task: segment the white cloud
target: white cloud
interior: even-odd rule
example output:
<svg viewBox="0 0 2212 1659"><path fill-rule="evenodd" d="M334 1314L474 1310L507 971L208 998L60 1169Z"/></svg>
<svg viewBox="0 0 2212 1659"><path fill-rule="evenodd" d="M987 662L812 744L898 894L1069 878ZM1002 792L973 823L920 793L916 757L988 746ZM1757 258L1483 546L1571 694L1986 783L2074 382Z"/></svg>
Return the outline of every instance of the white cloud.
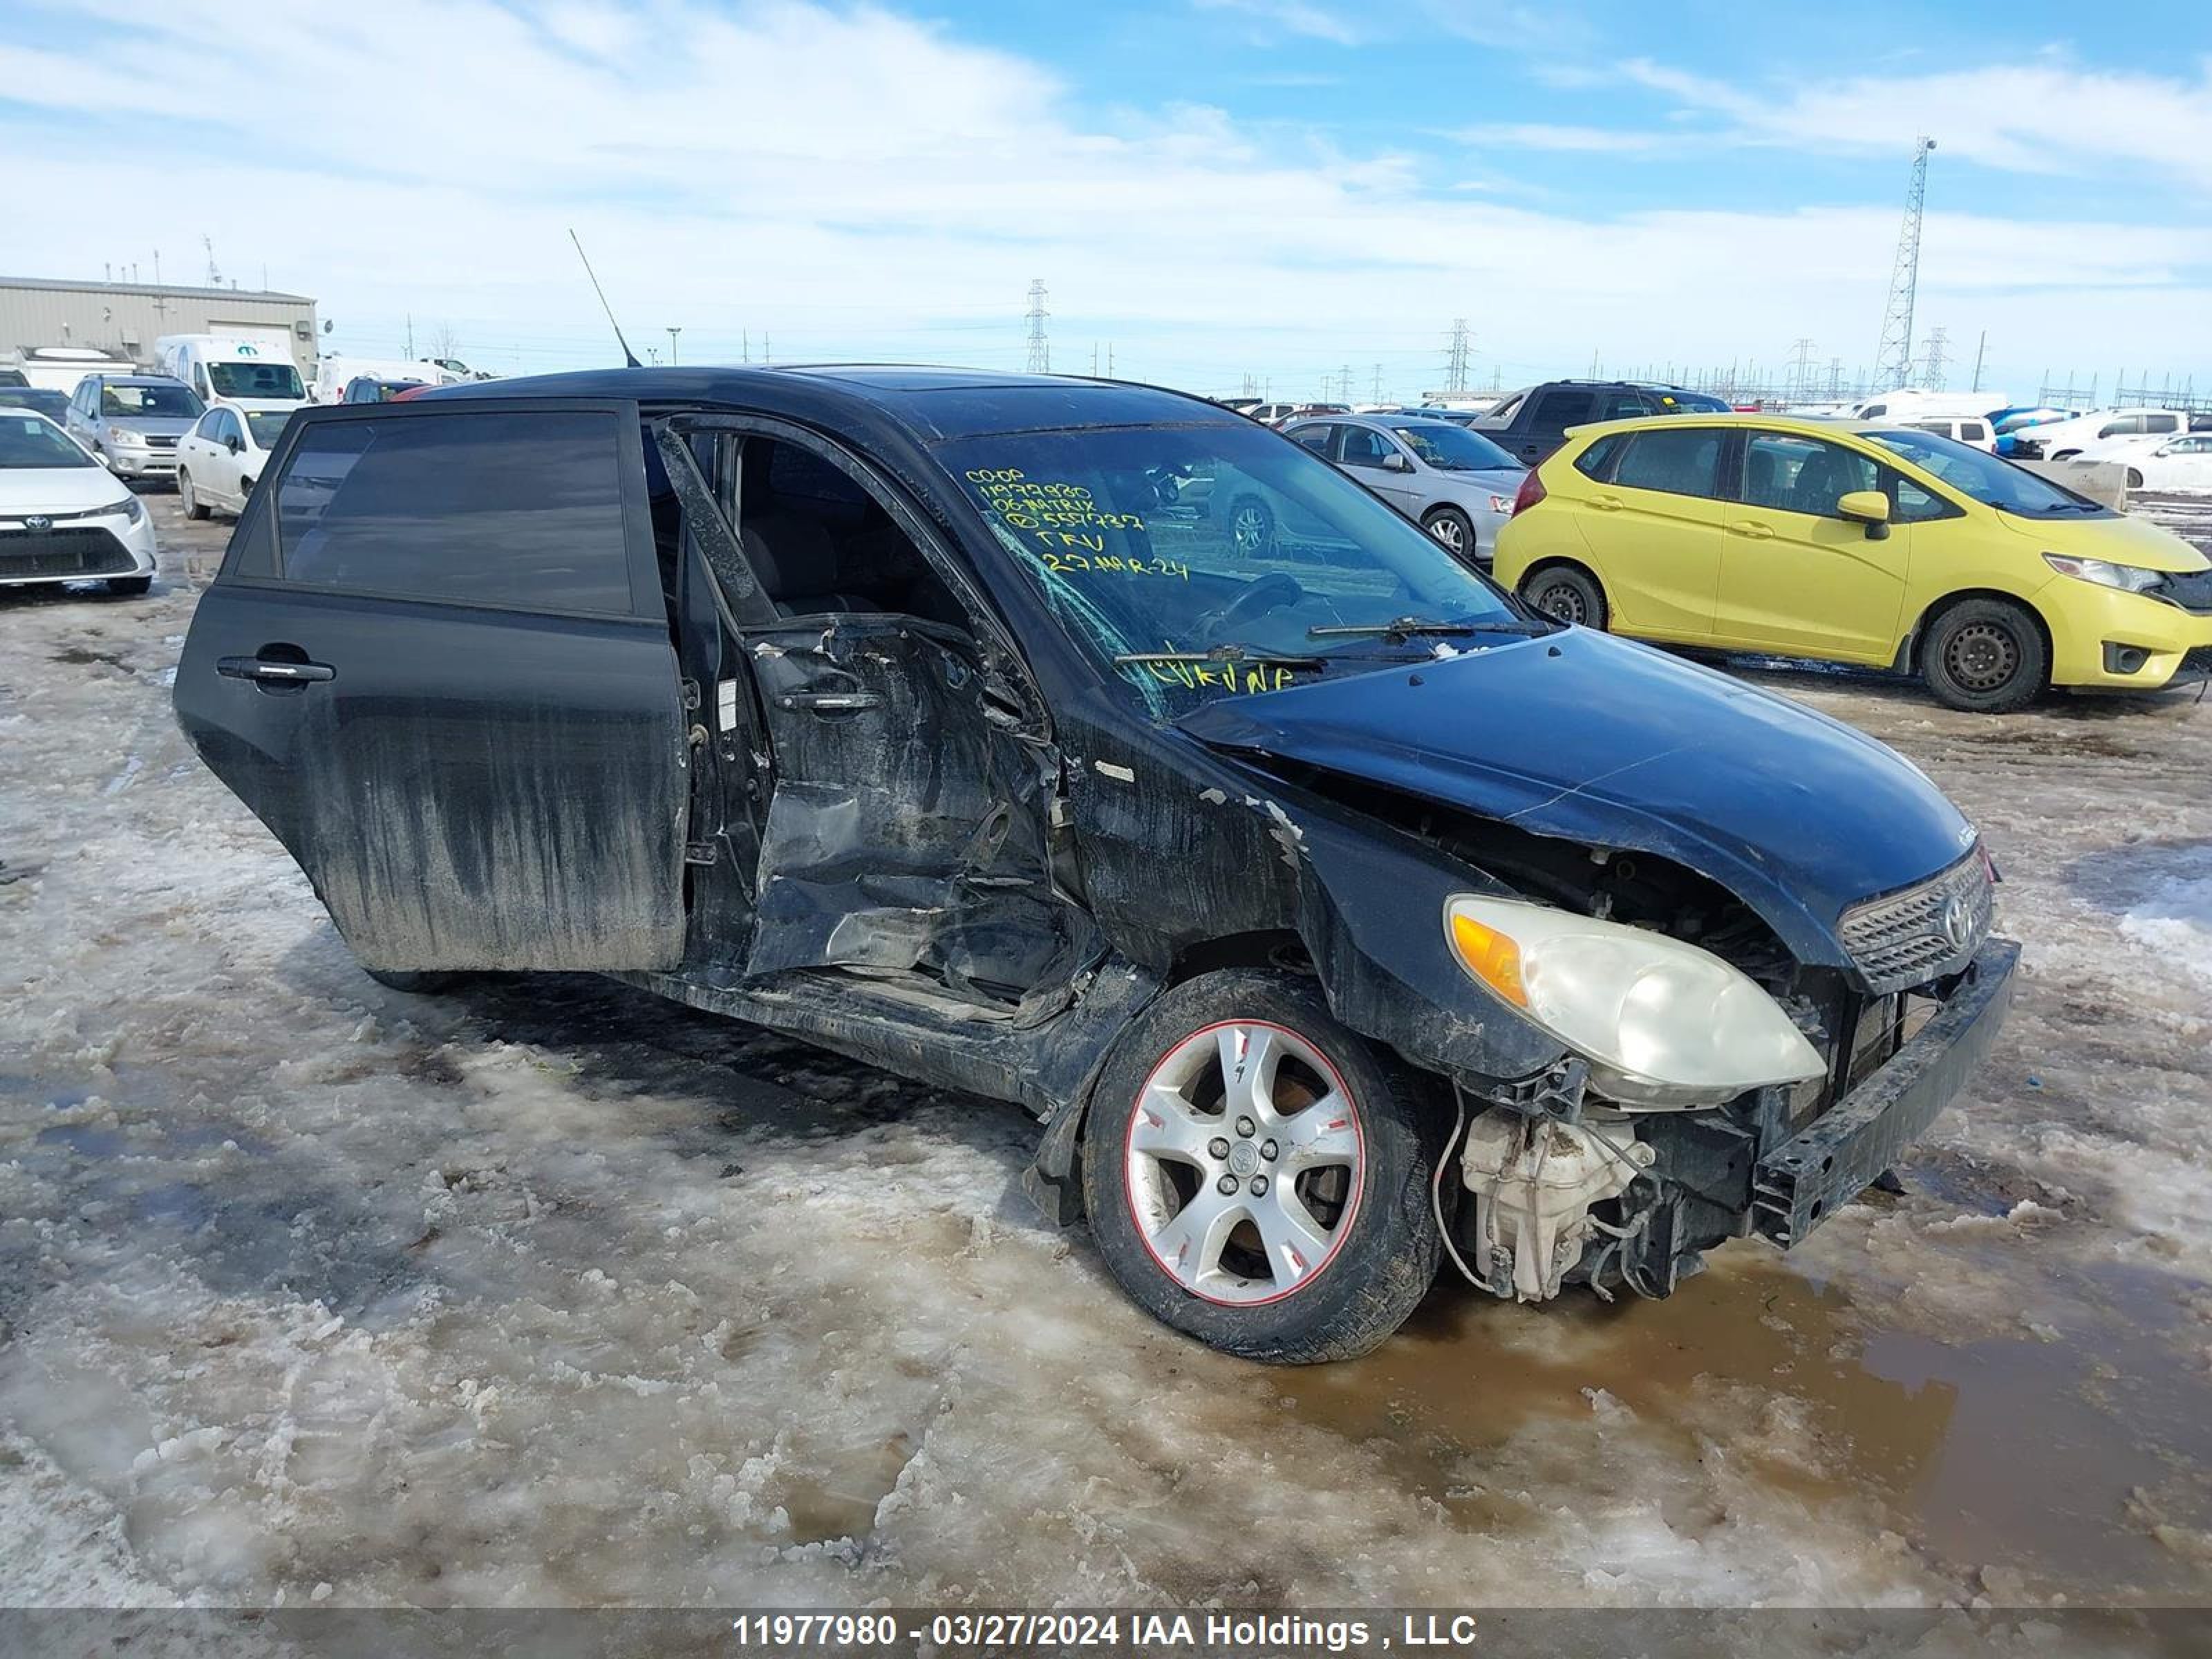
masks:
<svg viewBox="0 0 2212 1659"><path fill-rule="evenodd" d="M1475 125L1454 131L1446 136L1473 146L1566 152L1628 154L1650 153L1676 142L1675 136L1642 130L1533 123L1493 123Z"/></svg>
<svg viewBox="0 0 2212 1659"><path fill-rule="evenodd" d="M1200 10L1234 12L1245 15L1281 33L1317 40L1342 46L1359 45L1369 34L1319 4L1303 0L1194 0Z"/></svg>
<svg viewBox="0 0 2212 1659"><path fill-rule="evenodd" d="M605 360L603 330L564 234L577 226L635 343L681 323L684 356L735 356L740 330L773 332L780 356L888 355L1018 367L1025 284L1048 282L1060 362L1087 364L1091 338L1114 338L1121 372L1227 390L1248 370L1290 378L1383 359L1400 393L1432 380L1451 318L1472 319L1480 360L1519 378L1585 364L1778 358L1802 333L1853 365L1871 355L1896 228L1892 204L1760 213L1649 211L1602 218L1515 207L1431 183L1406 155L1336 153L1317 140L1245 127L1215 108L1104 104L1041 64L880 9L830 9L781 0L729 9L668 0L629 9L574 1L539 21L477 0L387 0L349 12L270 13L216 40L191 14L112 9L128 26L65 58L0 46L0 88L51 88L56 108L111 105L115 88L252 88L259 95L197 98L151 148L139 131L106 153L69 119L22 121L1 131L0 216L23 274L68 276L212 237L227 267L319 296L343 345L364 353L393 345L403 318L453 323L467 355L504 367L556 368ZM2183 347L2205 358L2212 229L2105 224L2088 198L2045 226L1938 212L1927 228L1920 313L1961 337L1987 323L1996 359L2172 363Z"/></svg>
<svg viewBox="0 0 2212 1659"><path fill-rule="evenodd" d="M1798 147L1907 151L1917 135L1936 136L1940 151L1996 168L2037 173L2087 176L2116 167L2131 182L2147 173L2212 192L2212 62L2197 63L2194 79L2087 70L2060 61L1974 67L1922 75L1886 75L1771 89L1735 86L1638 59L1624 66L1628 78L1700 112L1724 117L1740 139Z"/></svg>

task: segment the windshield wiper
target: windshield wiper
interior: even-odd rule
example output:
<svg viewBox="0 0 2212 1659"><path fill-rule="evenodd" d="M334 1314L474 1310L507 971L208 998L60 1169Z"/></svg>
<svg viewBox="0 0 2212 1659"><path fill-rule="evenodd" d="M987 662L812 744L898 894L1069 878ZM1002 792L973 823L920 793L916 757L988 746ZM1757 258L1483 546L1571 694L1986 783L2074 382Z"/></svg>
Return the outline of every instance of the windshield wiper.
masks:
<svg viewBox="0 0 2212 1659"><path fill-rule="evenodd" d="M1327 666L1323 659L1316 656L1279 652L1231 643L1212 647L1202 651L1173 651L1119 653L1113 659L1115 665L1213 663L1249 663L1314 670Z"/></svg>
<svg viewBox="0 0 2212 1659"><path fill-rule="evenodd" d="M1380 637L1402 640L1421 635L1455 637L1480 635L1528 635L1553 630L1558 624L1550 618L1534 618L1502 622L1443 622L1408 617L1388 623L1316 626L1306 630L1310 638Z"/></svg>

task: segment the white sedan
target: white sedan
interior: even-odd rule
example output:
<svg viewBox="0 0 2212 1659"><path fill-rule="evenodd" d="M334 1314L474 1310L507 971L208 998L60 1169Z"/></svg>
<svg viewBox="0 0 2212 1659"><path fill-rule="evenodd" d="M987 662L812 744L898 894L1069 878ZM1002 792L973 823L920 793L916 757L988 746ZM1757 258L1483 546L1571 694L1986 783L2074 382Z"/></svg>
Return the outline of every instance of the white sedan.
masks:
<svg viewBox="0 0 2212 1659"><path fill-rule="evenodd" d="M0 587L103 579L112 593L147 592L155 568L156 543L143 502L58 426L35 412L11 410L0 413Z"/></svg>
<svg viewBox="0 0 2212 1659"><path fill-rule="evenodd" d="M243 512L244 505L290 416L292 407L248 410L221 402L210 407L179 443L177 483L180 501L189 517L204 520L214 508L235 515Z"/></svg>
<svg viewBox="0 0 2212 1659"><path fill-rule="evenodd" d="M2111 441L2083 451L2079 459L2084 462L2102 461L2126 467L2128 488L2154 490L2212 490L2212 432L2197 432L2161 437L2142 436L2126 441Z"/></svg>

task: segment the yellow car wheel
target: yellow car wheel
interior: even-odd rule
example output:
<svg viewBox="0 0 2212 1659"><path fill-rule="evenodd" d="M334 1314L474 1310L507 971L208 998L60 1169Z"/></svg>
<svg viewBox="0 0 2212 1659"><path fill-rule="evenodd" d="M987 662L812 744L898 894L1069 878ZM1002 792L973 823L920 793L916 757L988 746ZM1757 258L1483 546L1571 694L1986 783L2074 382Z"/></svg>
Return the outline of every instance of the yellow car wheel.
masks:
<svg viewBox="0 0 2212 1659"><path fill-rule="evenodd" d="M2049 675L2049 649L2037 621L2020 606L2000 599L1968 599L1947 608L1930 625L1919 651L1923 679L1938 699L1950 708L1971 712L2006 713L2024 707L2045 689Z"/></svg>
<svg viewBox="0 0 2212 1659"><path fill-rule="evenodd" d="M1522 597L1534 610L1556 619L1602 631L1607 625L1608 608L1603 590L1594 575L1577 565L1560 563L1539 568L1522 580Z"/></svg>

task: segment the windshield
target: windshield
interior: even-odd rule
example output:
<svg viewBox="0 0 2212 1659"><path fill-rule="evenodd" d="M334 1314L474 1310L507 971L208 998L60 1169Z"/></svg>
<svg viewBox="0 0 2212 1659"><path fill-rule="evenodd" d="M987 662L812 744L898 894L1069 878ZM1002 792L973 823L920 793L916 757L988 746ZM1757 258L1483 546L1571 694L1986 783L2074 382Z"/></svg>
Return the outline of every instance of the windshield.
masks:
<svg viewBox="0 0 2212 1659"><path fill-rule="evenodd" d="M2064 515L2117 516L2110 509L1985 452L1942 435L1911 429L1874 429L1858 434L1900 454L1973 500L2008 513L2037 518Z"/></svg>
<svg viewBox="0 0 2212 1659"><path fill-rule="evenodd" d="M305 392L297 369L289 362L218 362L206 364L206 373L214 393L219 397L236 398L301 399Z"/></svg>
<svg viewBox="0 0 2212 1659"><path fill-rule="evenodd" d="M242 411L254 445L263 450L272 449L290 418L290 411Z"/></svg>
<svg viewBox="0 0 2212 1659"><path fill-rule="evenodd" d="M1389 428L1425 465L1441 471L1518 470L1520 464L1492 441L1460 426L1422 420Z"/></svg>
<svg viewBox="0 0 2212 1659"><path fill-rule="evenodd" d="M180 383L154 383L107 382L101 387L100 409L103 416L113 417L168 417L196 420L205 410L197 393Z"/></svg>
<svg viewBox="0 0 2212 1659"><path fill-rule="evenodd" d="M1264 429L1239 426L1149 426L982 436L947 444L939 454L1019 568L1036 583L1068 633L1156 717L1171 716L1217 696L1269 691L1316 675L1459 649L1447 638L1315 637L1310 629L1398 623L1522 624L1514 608L1425 533L1328 463ZM1115 662L1128 653L1192 653L1199 661Z"/></svg>
<svg viewBox="0 0 2212 1659"><path fill-rule="evenodd" d="M37 416L20 414L0 418L0 470L38 470L92 465L95 464L87 452L47 421Z"/></svg>

